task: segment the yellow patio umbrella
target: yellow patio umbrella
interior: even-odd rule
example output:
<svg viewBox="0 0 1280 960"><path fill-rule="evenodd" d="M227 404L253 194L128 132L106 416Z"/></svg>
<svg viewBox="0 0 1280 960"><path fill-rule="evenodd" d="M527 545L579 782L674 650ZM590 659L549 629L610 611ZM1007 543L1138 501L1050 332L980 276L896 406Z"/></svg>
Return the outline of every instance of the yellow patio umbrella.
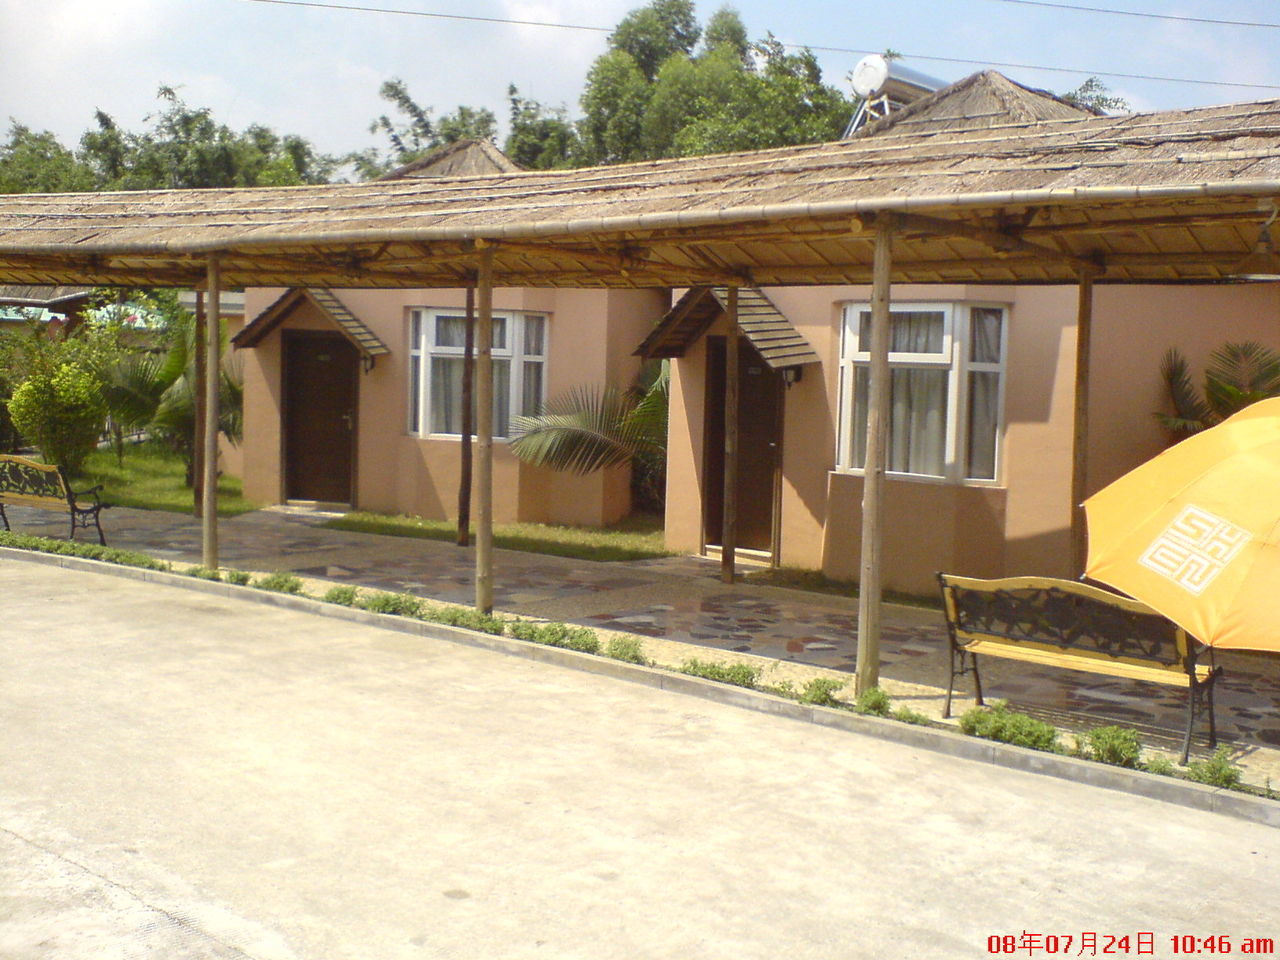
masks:
<svg viewBox="0 0 1280 960"><path fill-rule="evenodd" d="M1280 398L1255 403L1216 426L1192 436L1145 463L1085 501L1089 538L1086 575L1127 593L1174 621L1203 643L1220 648L1280 651Z"/></svg>

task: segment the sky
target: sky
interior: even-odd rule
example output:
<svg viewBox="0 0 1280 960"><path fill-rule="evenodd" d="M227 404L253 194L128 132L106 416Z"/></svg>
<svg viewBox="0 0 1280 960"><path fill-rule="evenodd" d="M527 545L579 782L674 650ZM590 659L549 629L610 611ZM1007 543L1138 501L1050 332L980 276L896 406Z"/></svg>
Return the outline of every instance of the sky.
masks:
<svg viewBox="0 0 1280 960"><path fill-rule="evenodd" d="M504 120L508 85L514 83L523 96L578 114L577 98L592 60L606 49L607 32L639 0L313 0L318 3L600 27L597 31L328 9L257 0L0 0L0 120L51 131L66 145L74 147L100 108L130 130L143 127L162 84L176 88L189 105L210 108L216 119L238 130L255 123L310 139L320 151L340 154L386 144L368 129L373 119L391 108L377 96L381 83L402 77L415 100L445 114L460 104L488 107ZM1095 73L1136 110L1153 110L1280 97L1280 5L1272 0L1059 0L1043 5L1007 0L896 0L892 3L825 0L740 0L734 4L753 39L772 31L781 41L814 47L828 82L848 91L846 76L864 53L893 49L903 54L903 64L949 82L992 64L1008 76L1027 85L1065 92ZM1191 17L1272 23L1278 27L1214 25L1066 10L1061 6L1093 7ZM1135 79L1117 73L1262 85L1258 87L1205 85ZM717 0L696 6L702 22L723 3ZM1031 67L1057 67L1076 72L1051 72Z"/></svg>

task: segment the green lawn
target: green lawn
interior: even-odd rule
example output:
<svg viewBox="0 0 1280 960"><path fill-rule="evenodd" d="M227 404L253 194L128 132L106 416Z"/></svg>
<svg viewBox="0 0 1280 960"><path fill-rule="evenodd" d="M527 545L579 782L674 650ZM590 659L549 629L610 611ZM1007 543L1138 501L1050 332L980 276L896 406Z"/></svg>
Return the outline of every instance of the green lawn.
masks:
<svg viewBox="0 0 1280 960"><path fill-rule="evenodd" d="M193 510L193 493L185 484L184 465L180 459L158 445L146 443L126 446L123 464L118 464L114 450L99 450L90 455L73 483L78 488L103 484L102 500L114 505L191 514ZM240 478L222 476L218 485L218 508L220 516L233 516L257 509L258 505L243 499Z"/></svg>
<svg viewBox="0 0 1280 960"><path fill-rule="evenodd" d="M637 515L605 528L589 528L547 524L524 523L496 525L494 529L494 545L500 548L597 561L626 561L671 556L663 546L662 518L652 515ZM354 512L327 522L324 526L341 530L452 541L456 539L456 524L445 521L425 520L419 517Z"/></svg>

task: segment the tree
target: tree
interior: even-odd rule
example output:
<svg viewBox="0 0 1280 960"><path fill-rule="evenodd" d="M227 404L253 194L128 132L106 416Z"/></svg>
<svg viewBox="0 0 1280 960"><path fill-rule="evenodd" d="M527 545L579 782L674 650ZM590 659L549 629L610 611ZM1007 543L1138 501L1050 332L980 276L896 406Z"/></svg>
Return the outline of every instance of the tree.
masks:
<svg viewBox="0 0 1280 960"><path fill-rule="evenodd" d="M581 102L585 114L578 124L581 147L580 160L586 165L617 163L642 158L641 132L652 89L633 57L622 50L611 50L597 59L589 72Z"/></svg>
<svg viewBox="0 0 1280 960"><path fill-rule="evenodd" d="M633 488L646 507L661 509L665 482L665 462L670 382L669 363L650 364L634 387L623 391L614 386L580 386L549 401L540 415L515 418L510 448L517 457L532 464L585 475L605 468L630 464L633 469Z"/></svg>
<svg viewBox="0 0 1280 960"><path fill-rule="evenodd" d="M1091 76L1079 86L1068 92L1061 94L1061 98L1078 106L1104 113L1117 112L1127 112L1130 108L1128 102L1123 98L1112 94L1109 87L1096 76Z"/></svg>
<svg viewBox="0 0 1280 960"><path fill-rule="evenodd" d="M1176 441L1213 426L1255 402L1280 395L1280 354L1256 342L1225 343L1213 353L1204 374L1203 392L1196 389L1191 377L1187 360L1176 348L1168 350L1160 367L1174 408L1174 414L1157 413L1156 417Z"/></svg>
<svg viewBox="0 0 1280 960"><path fill-rule="evenodd" d="M0 144L0 193L25 193L78 192L94 189L94 177L92 169L61 144L53 134L47 131L38 133L13 120L10 127L8 139Z"/></svg>
<svg viewBox="0 0 1280 960"><path fill-rule="evenodd" d="M508 92L510 111L510 131L503 148L507 156L521 166L530 169L550 169L568 167L575 153L580 153L574 128L564 107L549 109L536 101L521 97L515 85L509 85Z"/></svg>
<svg viewBox="0 0 1280 960"><path fill-rule="evenodd" d="M173 87L161 86L158 96L165 106L147 118L151 128L136 133L122 129L111 116L99 110L95 116L96 126L81 137L79 157L93 172L95 188L123 190L283 185L327 182L338 164L334 158L317 153L307 140L294 136L281 137L265 126L253 125L240 134L215 121L209 109L188 106Z"/></svg>
<svg viewBox="0 0 1280 960"><path fill-rule="evenodd" d="M440 146L463 139L495 141L498 121L491 110L460 105L454 112L443 116L436 123L430 118L434 108L420 105L409 93L407 85L402 79L394 78L383 83L379 92L381 97L396 108L399 119L382 114L371 123L370 133L381 133L386 136L389 146L385 151L373 148L347 156L346 161L355 165L357 173L362 179L374 179L418 158Z"/></svg>
<svg viewBox="0 0 1280 960"><path fill-rule="evenodd" d="M610 48L630 57L646 79L651 82L664 62L677 53L691 54L698 41L701 31L695 19L693 4L688 0L652 0L647 6L631 11L618 24L608 41Z"/></svg>

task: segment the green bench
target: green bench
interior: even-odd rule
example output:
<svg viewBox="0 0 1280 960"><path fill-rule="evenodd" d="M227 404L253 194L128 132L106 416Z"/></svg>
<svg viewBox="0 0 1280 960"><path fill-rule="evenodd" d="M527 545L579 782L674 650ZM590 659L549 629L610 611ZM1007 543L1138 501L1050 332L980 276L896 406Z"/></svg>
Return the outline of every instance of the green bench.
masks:
<svg viewBox="0 0 1280 960"><path fill-rule="evenodd" d="M105 538L100 523L100 512L109 506L100 500L101 485L82 491L73 491L60 467L13 455L0 455L0 518L6 531L11 529L5 506L24 506L69 513L70 520L70 538L74 540L76 528L96 528L101 544L105 545Z"/></svg>
<svg viewBox="0 0 1280 960"><path fill-rule="evenodd" d="M1187 688L1187 721L1181 761L1187 763L1195 718L1207 711L1210 745L1217 744L1213 705L1213 686L1222 669L1212 664L1212 648L1203 647L1178 626L1136 600L1076 581L1029 577L982 580L939 574L948 628L951 671L943 717L949 717L956 678L972 672L977 704L983 703L978 654ZM1207 648L1209 663L1198 663L1198 657Z"/></svg>

